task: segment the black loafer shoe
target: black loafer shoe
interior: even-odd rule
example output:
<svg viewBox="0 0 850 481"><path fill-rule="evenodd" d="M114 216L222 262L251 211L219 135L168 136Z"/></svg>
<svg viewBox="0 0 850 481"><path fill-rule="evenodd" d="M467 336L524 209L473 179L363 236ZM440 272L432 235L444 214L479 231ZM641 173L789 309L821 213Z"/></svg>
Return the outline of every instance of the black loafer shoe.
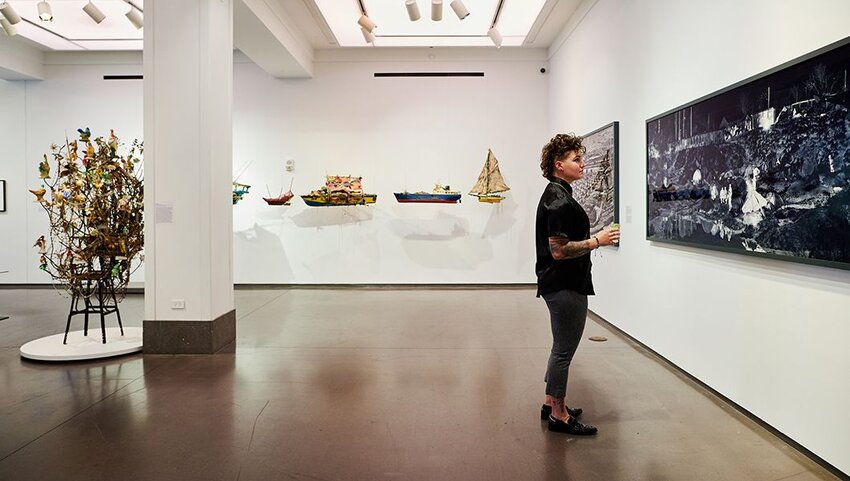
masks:
<svg viewBox="0 0 850 481"><path fill-rule="evenodd" d="M552 407L544 404L541 408L541 420L548 420L550 415L552 411ZM567 411L571 417L576 418L580 416L583 412L583 408L569 408L568 406Z"/></svg>
<svg viewBox="0 0 850 481"><path fill-rule="evenodd" d="M578 435L595 435L598 431L596 427L584 424L578 421L573 417L570 417L568 421L565 422L550 416L548 422L548 431Z"/></svg>

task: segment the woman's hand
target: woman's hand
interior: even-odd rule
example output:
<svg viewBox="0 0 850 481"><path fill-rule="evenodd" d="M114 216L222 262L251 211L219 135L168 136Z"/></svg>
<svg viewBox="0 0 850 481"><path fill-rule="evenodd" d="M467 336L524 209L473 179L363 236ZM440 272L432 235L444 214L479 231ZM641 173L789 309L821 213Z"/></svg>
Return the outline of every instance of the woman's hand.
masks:
<svg viewBox="0 0 850 481"><path fill-rule="evenodd" d="M600 246L608 246L616 244L619 242L620 235L620 231L619 227L610 227L604 229L596 234L595 236Z"/></svg>

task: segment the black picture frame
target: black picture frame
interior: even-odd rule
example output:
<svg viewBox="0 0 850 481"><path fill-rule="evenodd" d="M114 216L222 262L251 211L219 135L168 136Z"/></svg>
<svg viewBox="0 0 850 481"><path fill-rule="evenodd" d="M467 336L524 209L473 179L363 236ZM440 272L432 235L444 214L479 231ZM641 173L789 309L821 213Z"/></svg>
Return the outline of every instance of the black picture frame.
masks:
<svg viewBox="0 0 850 481"><path fill-rule="evenodd" d="M582 136L584 145L587 149L584 155L585 162L584 177L572 183L574 198L584 209L588 216L590 223L590 235L592 236L613 223L619 223L619 121L614 121L590 132Z"/></svg>
<svg viewBox="0 0 850 481"><path fill-rule="evenodd" d="M6 212L6 180L0 179L0 212Z"/></svg>
<svg viewBox="0 0 850 481"><path fill-rule="evenodd" d="M850 41L849 37L659 115L646 121L646 238L651 241L669 243L850 270L850 77Z"/></svg>

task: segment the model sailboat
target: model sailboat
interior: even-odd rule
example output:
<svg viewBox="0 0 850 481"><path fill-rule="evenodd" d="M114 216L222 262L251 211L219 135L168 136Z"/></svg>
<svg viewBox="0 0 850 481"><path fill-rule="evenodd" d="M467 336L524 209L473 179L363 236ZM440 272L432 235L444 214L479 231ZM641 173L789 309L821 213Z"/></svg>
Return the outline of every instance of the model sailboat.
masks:
<svg viewBox="0 0 850 481"><path fill-rule="evenodd" d="M491 203L499 203L505 198L498 193L509 191L510 189L505 182L499 169L498 161L492 151L488 149L488 155L478 179L476 183L472 188L469 194L478 198L480 202Z"/></svg>
<svg viewBox="0 0 850 481"><path fill-rule="evenodd" d="M280 205L286 206L290 205L290 202L294 195L291 189L293 180L291 181L289 190L285 193L281 192L277 197L263 197L261 198L269 205L281 206Z"/></svg>

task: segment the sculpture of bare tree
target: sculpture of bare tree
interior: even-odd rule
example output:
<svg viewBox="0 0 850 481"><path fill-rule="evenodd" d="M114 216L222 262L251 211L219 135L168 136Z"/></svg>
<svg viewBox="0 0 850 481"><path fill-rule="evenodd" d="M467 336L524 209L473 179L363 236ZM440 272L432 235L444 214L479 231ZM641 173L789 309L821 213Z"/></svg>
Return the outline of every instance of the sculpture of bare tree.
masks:
<svg viewBox="0 0 850 481"><path fill-rule="evenodd" d="M126 155L119 155L120 142L111 130L107 139L100 137L92 138L88 129L78 129L79 139L51 146L50 156L45 155L39 166L42 187L31 191L48 215L50 225L48 240L42 235L36 242L40 255L40 268L50 274L54 281L59 283L76 299L93 296L98 285L108 284L117 300L123 299L133 268L134 258L143 259L143 195L142 144L135 140Z"/></svg>

